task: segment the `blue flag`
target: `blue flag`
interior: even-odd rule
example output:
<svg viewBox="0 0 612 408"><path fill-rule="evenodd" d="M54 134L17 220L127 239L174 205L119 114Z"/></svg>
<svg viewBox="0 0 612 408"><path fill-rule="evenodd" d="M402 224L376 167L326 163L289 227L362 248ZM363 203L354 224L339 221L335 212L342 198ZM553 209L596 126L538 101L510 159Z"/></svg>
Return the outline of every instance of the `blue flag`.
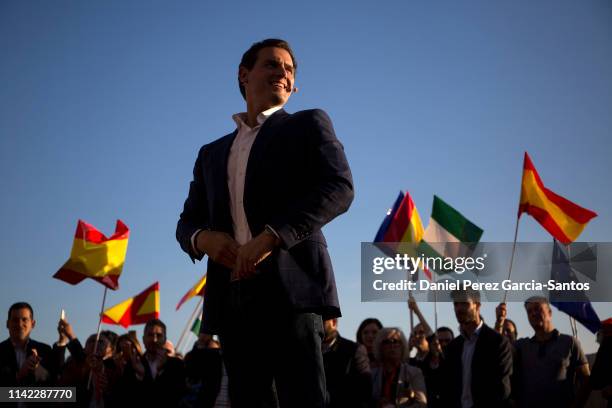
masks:
<svg viewBox="0 0 612 408"><path fill-rule="evenodd" d="M597 314L593 308L587 296L581 291L577 291L571 292L565 291L563 295L559 295L554 292L550 296L551 304L561 311L574 318L593 333L597 332L601 326L601 322ZM579 282L575 271L572 267L568 258L563 249L555 239L553 249L551 273L551 278L559 282ZM571 301L566 300L571 299Z"/></svg>

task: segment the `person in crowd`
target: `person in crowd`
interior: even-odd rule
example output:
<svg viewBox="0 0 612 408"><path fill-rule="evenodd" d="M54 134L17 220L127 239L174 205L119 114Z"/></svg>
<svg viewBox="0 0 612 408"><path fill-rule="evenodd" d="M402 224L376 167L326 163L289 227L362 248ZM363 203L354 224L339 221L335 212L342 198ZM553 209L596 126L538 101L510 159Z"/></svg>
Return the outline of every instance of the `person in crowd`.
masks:
<svg viewBox="0 0 612 408"><path fill-rule="evenodd" d="M373 318L365 318L360 324L357 331L356 336L356 342L364 346L367 350L370 367L373 368L379 364L375 360L373 348L375 339L378 332L383 326L379 319Z"/></svg>
<svg viewBox="0 0 612 408"><path fill-rule="evenodd" d="M56 380L58 359L49 345L34 340L29 337L36 325L32 308L27 302L19 302L10 306L6 326L9 332L9 338L0 343L0 386L39 386L51 384Z"/></svg>
<svg viewBox="0 0 612 408"><path fill-rule="evenodd" d="M461 335L455 338L448 346L442 364L442 375L441 402L442 406L450 408L475 408L506 407L510 406L512 363L512 353L511 346L508 340L492 329L485 325L480 315L480 292L473 290L458 290L451 293L456 318L460 326Z"/></svg>
<svg viewBox="0 0 612 408"><path fill-rule="evenodd" d="M507 307L506 303L500 303L496 308L496 316L495 331L501 334L507 338L511 344L515 343L518 337L517 329L515 323L511 320L507 318Z"/></svg>
<svg viewBox="0 0 612 408"><path fill-rule="evenodd" d="M144 406L156 406L173 407L178 405L184 394L186 385L184 364L182 360L168 355L167 351L164 347L167 339L166 334L166 325L160 319L151 319L145 324L143 336L143 341L145 348L145 352L142 359L144 367L144 377L142 381L142 395L139 403Z"/></svg>
<svg viewBox="0 0 612 408"><path fill-rule="evenodd" d="M454 334L453 330L445 326L441 326L443 327L439 327L436 331L436 335L437 339L442 351L442 353L445 353L447 347L454 338Z"/></svg>
<svg viewBox="0 0 612 408"><path fill-rule="evenodd" d="M230 401L228 391L228 379L222 359L221 351L219 342L211 335L204 333L200 333L191 351L185 357L185 364L188 390L181 404L187 407L221 408L230 407Z"/></svg>
<svg viewBox="0 0 612 408"><path fill-rule="evenodd" d="M144 366L142 362L142 347L136 336L135 331L130 331L129 333L121 335L117 338L117 345L114 357L121 372L124 372L128 366L133 370L137 379L142 380L144 377Z"/></svg>
<svg viewBox="0 0 612 408"><path fill-rule="evenodd" d="M413 298L408 298L408 308L417 316L419 323L413 327L409 340L409 346L410 350L415 349L417 354L409 358L409 363L417 367L422 371L425 381L427 392L427 399L429 407L438 407L440 403L440 397L441 375L440 364L443 357L441 344L424 317L417 303Z"/></svg>
<svg viewBox="0 0 612 408"><path fill-rule="evenodd" d="M58 370L58 376L63 370L66 359L66 349L68 349L71 355L83 353L83 347L75 334L71 324L64 318L59 320L57 329L59 337L57 342L53 346L53 351L56 358L56 363Z"/></svg>
<svg viewBox="0 0 612 408"><path fill-rule="evenodd" d="M322 345L323 358L328 397L327 402L327 408L360 407L367 408L371 401L371 373L366 348L362 345L341 337L338 331L338 319L334 318L324 321L325 336Z"/></svg>
<svg viewBox="0 0 612 408"><path fill-rule="evenodd" d="M73 343L70 349L71 355L67 360L59 377L58 385L64 387L76 387L76 405L80 407L96 407L113 406L119 402L115 397L114 388L120 372L112 356L112 348L110 340L105 335L101 333L96 343L96 333L89 336L83 349L77 339Z"/></svg>
<svg viewBox="0 0 612 408"><path fill-rule="evenodd" d="M554 327L552 320L552 310L547 298L535 296L528 299L524 303L530 325L534 330L534 337L519 339L515 344L515 371L513 396L519 407L539 407L548 406L560 408L566 407L583 406L588 396L588 388L589 366L578 340L571 336L559 333ZM576 385L578 390L574 392Z"/></svg>
<svg viewBox="0 0 612 408"><path fill-rule="evenodd" d="M595 359L590 380L591 387L595 390L601 391L601 397L607 401L607 408L612 408L612 317L602 321L601 329L598 332L598 341L600 346Z"/></svg>
<svg viewBox="0 0 612 408"><path fill-rule="evenodd" d="M376 358L380 365L372 370L373 398L377 408L406 407L427 407L425 380L420 369L409 364L406 360L409 351L407 342L402 331L398 328L382 328L376 338L374 348Z"/></svg>

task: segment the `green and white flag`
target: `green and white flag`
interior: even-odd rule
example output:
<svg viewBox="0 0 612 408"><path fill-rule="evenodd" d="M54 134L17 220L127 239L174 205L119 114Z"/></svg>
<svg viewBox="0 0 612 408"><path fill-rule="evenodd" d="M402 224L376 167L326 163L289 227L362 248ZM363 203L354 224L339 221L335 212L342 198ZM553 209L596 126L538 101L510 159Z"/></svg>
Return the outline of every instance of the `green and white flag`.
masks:
<svg viewBox="0 0 612 408"><path fill-rule="evenodd" d="M423 238L419 246L419 252L430 258L443 258L451 262L454 258L470 256L483 234L483 230L477 226L456 210L441 199L434 195L432 212L429 223L424 232ZM440 273L448 272L452 271L445 267L441 268L439 264L434 262L435 266L427 265L429 269Z"/></svg>
<svg viewBox="0 0 612 408"><path fill-rule="evenodd" d="M200 313L196 318L191 328L191 332L197 336L199 337L202 320L201 315L202 317L202 313Z"/></svg>

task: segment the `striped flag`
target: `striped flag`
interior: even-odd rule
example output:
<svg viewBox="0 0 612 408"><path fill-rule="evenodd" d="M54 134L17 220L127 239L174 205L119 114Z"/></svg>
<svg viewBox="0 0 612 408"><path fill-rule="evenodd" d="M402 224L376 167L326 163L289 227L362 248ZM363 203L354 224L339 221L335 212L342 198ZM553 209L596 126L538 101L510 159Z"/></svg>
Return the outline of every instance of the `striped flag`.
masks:
<svg viewBox="0 0 612 408"><path fill-rule="evenodd" d="M159 281L155 283L137 295L122 302L108 309L103 312L102 322L116 325L120 325L126 328L131 325L143 324L154 318L159 318L160 308Z"/></svg>
<svg viewBox="0 0 612 408"><path fill-rule="evenodd" d="M177 310L188 300L195 296L203 296L205 291L207 275L203 275L196 283L181 299L177 305L175 310Z"/></svg>
<svg viewBox="0 0 612 408"><path fill-rule="evenodd" d="M376 235L374 242L405 243L412 243L417 244L422 239L424 230L422 224L420 216L409 193L404 194L401 191L393 207L394 208L389 210Z"/></svg>
<svg viewBox="0 0 612 408"><path fill-rule="evenodd" d="M200 313L195 319L191 328L191 332L197 336L199 336L200 332L201 325L202 321L202 313Z"/></svg>
<svg viewBox="0 0 612 408"><path fill-rule="evenodd" d="M584 208L558 195L545 187L527 152L525 152L524 160L520 203L518 213L518 218L525 212L533 217L556 239L564 244L568 244L576 240L589 221L598 215L594 212Z"/></svg>
<svg viewBox="0 0 612 408"><path fill-rule="evenodd" d="M432 212L428 226L424 232L423 238L418 249L424 254L429 257L445 257L455 258L461 256L470 256L483 234L483 230L477 226L460 213L437 196L434 196Z"/></svg>
<svg viewBox="0 0 612 408"><path fill-rule="evenodd" d="M119 286L118 280L123 268L128 245L129 229L121 220L117 220L115 232L112 236L108 238L93 226L79 219L69 260L52 276L75 286L87 277L93 279L114 290Z"/></svg>

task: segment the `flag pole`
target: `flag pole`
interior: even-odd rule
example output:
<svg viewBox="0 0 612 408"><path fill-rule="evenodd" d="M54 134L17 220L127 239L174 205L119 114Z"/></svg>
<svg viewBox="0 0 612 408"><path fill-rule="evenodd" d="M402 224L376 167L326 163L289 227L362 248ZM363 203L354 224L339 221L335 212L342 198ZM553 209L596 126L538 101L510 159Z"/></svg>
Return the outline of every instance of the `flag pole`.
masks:
<svg viewBox="0 0 612 408"><path fill-rule="evenodd" d="M512 249L510 262L508 275L506 280L510 280L511 273L512 271L513 261L515 253L516 245L518 234L520 215L517 218L515 228L513 244ZM508 290L505 290L503 299L502 303L506 303Z"/></svg>
<svg viewBox="0 0 612 408"><path fill-rule="evenodd" d="M578 334L577 323L575 318L571 316L569 316L571 331L572 329L572 334L574 338L578 339ZM567 251L568 262L568 266L571 272L571 251L570 244L566 244L565 246Z"/></svg>
<svg viewBox="0 0 612 408"><path fill-rule="evenodd" d="M203 302L203 297L199 295L200 299L190 317L186 325L183 330L179 339L176 346L176 350L178 351L182 343L187 330L189 330L191 326L196 314L200 308Z"/></svg>
<svg viewBox="0 0 612 408"><path fill-rule="evenodd" d="M108 288L109 287L105 286L102 302L101 309L99 316L99 320L97 330L95 343L94 350L94 355L96 355L98 351L98 345L101 332L101 327L103 315ZM90 370L88 381L87 389L89 390L91 385L92 377L92 371Z"/></svg>

